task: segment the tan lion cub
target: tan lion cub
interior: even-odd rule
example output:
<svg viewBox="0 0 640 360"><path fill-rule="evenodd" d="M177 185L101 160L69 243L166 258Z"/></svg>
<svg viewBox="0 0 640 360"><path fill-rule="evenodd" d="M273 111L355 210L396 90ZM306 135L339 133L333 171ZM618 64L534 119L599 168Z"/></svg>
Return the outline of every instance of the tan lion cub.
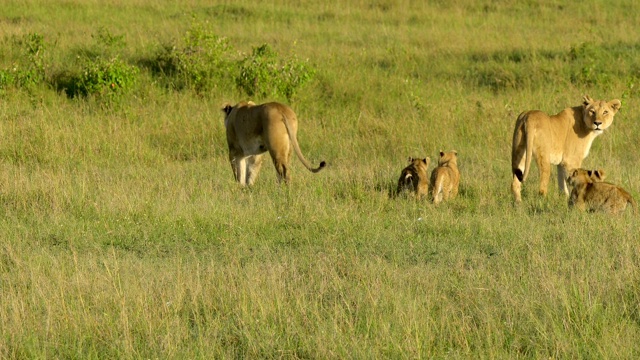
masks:
<svg viewBox="0 0 640 360"><path fill-rule="evenodd" d="M456 197L458 193L460 175L457 163L457 152L454 150L446 152L440 151L440 158L437 167L432 170L429 188L434 204L438 204L443 200Z"/></svg>
<svg viewBox="0 0 640 360"><path fill-rule="evenodd" d="M630 203L635 213L637 210L637 205L630 194L620 187L610 183L603 182L604 174L603 170L593 170L575 169L571 173L567 180L568 185L573 187L569 200L569 206L584 211L600 211L613 214L617 214L625 210Z"/></svg>
<svg viewBox="0 0 640 360"><path fill-rule="evenodd" d="M415 192L416 199L421 199L423 196L428 194L428 180L427 169L430 163L430 159L429 157L422 159L409 157L408 160L410 164L402 170L401 175L398 181L397 193L399 194L405 191Z"/></svg>
<svg viewBox="0 0 640 360"><path fill-rule="evenodd" d="M569 183L569 178L575 173L574 177L579 178L577 177L583 178L586 176L592 182L603 182L606 176L604 170L600 169L594 170L588 170L580 168L571 172L570 176L566 180L569 186L571 186ZM569 206L574 206L579 196L578 191L578 187L574 187L571 191L570 196L568 202Z"/></svg>

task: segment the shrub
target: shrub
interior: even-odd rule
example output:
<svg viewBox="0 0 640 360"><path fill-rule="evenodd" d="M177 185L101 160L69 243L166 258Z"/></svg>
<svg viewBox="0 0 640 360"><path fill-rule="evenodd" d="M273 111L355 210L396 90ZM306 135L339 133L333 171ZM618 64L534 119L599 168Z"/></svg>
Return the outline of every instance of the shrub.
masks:
<svg viewBox="0 0 640 360"><path fill-rule="evenodd" d="M227 38L218 36L214 34L202 24L196 23L187 32L184 37L182 46L164 45L150 66L154 73L169 77L169 86L177 89L190 88L200 92L212 89L229 82L235 69L229 54L230 47Z"/></svg>
<svg viewBox="0 0 640 360"><path fill-rule="evenodd" d="M127 64L117 57L107 60L99 58L93 60L87 61L84 67L82 74L77 78L77 82L74 87L81 94L86 96L90 95L97 96L108 96L113 97L128 92L135 83L138 73L138 68Z"/></svg>
<svg viewBox="0 0 640 360"><path fill-rule="evenodd" d="M46 57L44 37L37 33L30 33L20 38L14 39L12 45L19 48L19 56L10 68L0 70L0 89L6 88L11 86L20 87L30 87L42 84L45 79Z"/></svg>
<svg viewBox="0 0 640 360"><path fill-rule="evenodd" d="M131 90L136 82L140 70L136 67L128 64L120 58L119 54L126 45L124 35L114 35L104 28L100 28L93 36L95 43L87 49L83 49L77 57L73 68L65 70L53 76L52 83L60 90L64 90L69 97L82 96L92 96L104 99L113 99Z"/></svg>
<svg viewBox="0 0 640 360"><path fill-rule="evenodd" d="M78 96L82 96L87 97L91 96L105 100L110 101L130 91L136 83L139 72L138 68L127 64L118 57L107 60L103 58L77 60L76 68L80 70L66 70L54 75L52 81L56 88L60 91L64 91L68 97L72 98Z"/></svg>
<svg viewBox="0 0 640 360"><path fill-rule="evenodd" d="M241 61L240 70L236 80L236 85L250 96L268 97L280 95L286 97L289 102L298 89L307 82L315 75L315 71L305 62L300 62L295 58L282 62L278 59L278 54L266 44L253 48L251 55Z"/></svg>

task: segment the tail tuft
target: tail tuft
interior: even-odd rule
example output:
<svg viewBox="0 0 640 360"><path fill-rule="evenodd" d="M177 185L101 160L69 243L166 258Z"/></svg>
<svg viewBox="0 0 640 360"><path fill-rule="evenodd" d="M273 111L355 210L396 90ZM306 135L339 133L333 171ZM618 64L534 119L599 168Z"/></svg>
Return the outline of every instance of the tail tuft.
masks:
<svg viewBox="0 0 640 360"><path fill-rule="evenodd" d="M519 169L515 169L514 168L513 173L517 178L520 182L523 182L523 174L521 170Z"/></svg>
<svg viewBox="0 0 640 360"><path fill-rule="evenodd" d="M319 168L324 168L326 166L326 162L325 161L321 161L320 166L319 164Z"/></svg>

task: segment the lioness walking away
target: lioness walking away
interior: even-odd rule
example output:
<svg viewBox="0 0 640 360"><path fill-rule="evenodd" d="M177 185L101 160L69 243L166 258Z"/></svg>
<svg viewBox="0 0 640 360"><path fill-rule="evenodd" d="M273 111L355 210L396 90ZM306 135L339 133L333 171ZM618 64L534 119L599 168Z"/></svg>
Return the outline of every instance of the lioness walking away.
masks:
<svg viewBox="0 0 640 360"><path fill-rule="evenodd" d="M262 157L265 152L269 151L277 172L278 182L283 181L287 184L290 180L290 158L293 150L306 168L315 173L323 169L326 164L323 160L317 168L312 168L311 164L305 159L301 151L296 137L298 125L297 117L291 108L283 104L274 102L258 105L250 101L238 103L234 106L228 105L222 109L225 114L225 123L227 139L229 150L229 158L235 179L242 185L252 185L256 179L262 164Z"/></svg>
<svg viewBox="0 0 640 360"><path fill-rule="evenodd" d="M457 152L453 150L446 152L440 151L440 156L438 166L434 168L431 174L429 190L432 195L432 199L435 205L444 200L456 197L458 193L460 175L457 163Z"/></svg>

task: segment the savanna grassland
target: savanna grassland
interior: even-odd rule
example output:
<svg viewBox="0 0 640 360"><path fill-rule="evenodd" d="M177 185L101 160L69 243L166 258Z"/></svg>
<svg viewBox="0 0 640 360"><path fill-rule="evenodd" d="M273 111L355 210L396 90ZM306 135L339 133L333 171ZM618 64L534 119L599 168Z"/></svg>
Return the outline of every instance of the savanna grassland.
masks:
<svg viewBox="0 0 640 360"><path fill-rule="evenodd" d="M316 0L255 2L247 1L68 0L64 1L4 0L0 10L0 358L151 359L273 358L354 359L395 358L573 358L637 359L640 355L640 224L631 212L616 217L570 211L553 178L548 198L538 197L536 165L524 186L522 206L512 205L510 157L512 129L519 112L536 108L552 113L580 104L585 93L596 99L621 99L622 107L611 127L595 141L584 167L605 169L609 179L640 199L640 109L640 1L465 1L353 0L330 2ZM300 118L298 137L306 157L315 164L326 159L328 168L312 175L294 158L291 186L281 186L268 159L254 187L243 190L234 182L228 160L221 106L245 99L286 102ZM439 206L391 195L408 156L437 158L438 150L457 149L462 176L460 197ZM265 74L266 83L282 87L257 89L257 80L244 83L240 62L267 69L255 49L265 50L280 65Z"/></svg>

